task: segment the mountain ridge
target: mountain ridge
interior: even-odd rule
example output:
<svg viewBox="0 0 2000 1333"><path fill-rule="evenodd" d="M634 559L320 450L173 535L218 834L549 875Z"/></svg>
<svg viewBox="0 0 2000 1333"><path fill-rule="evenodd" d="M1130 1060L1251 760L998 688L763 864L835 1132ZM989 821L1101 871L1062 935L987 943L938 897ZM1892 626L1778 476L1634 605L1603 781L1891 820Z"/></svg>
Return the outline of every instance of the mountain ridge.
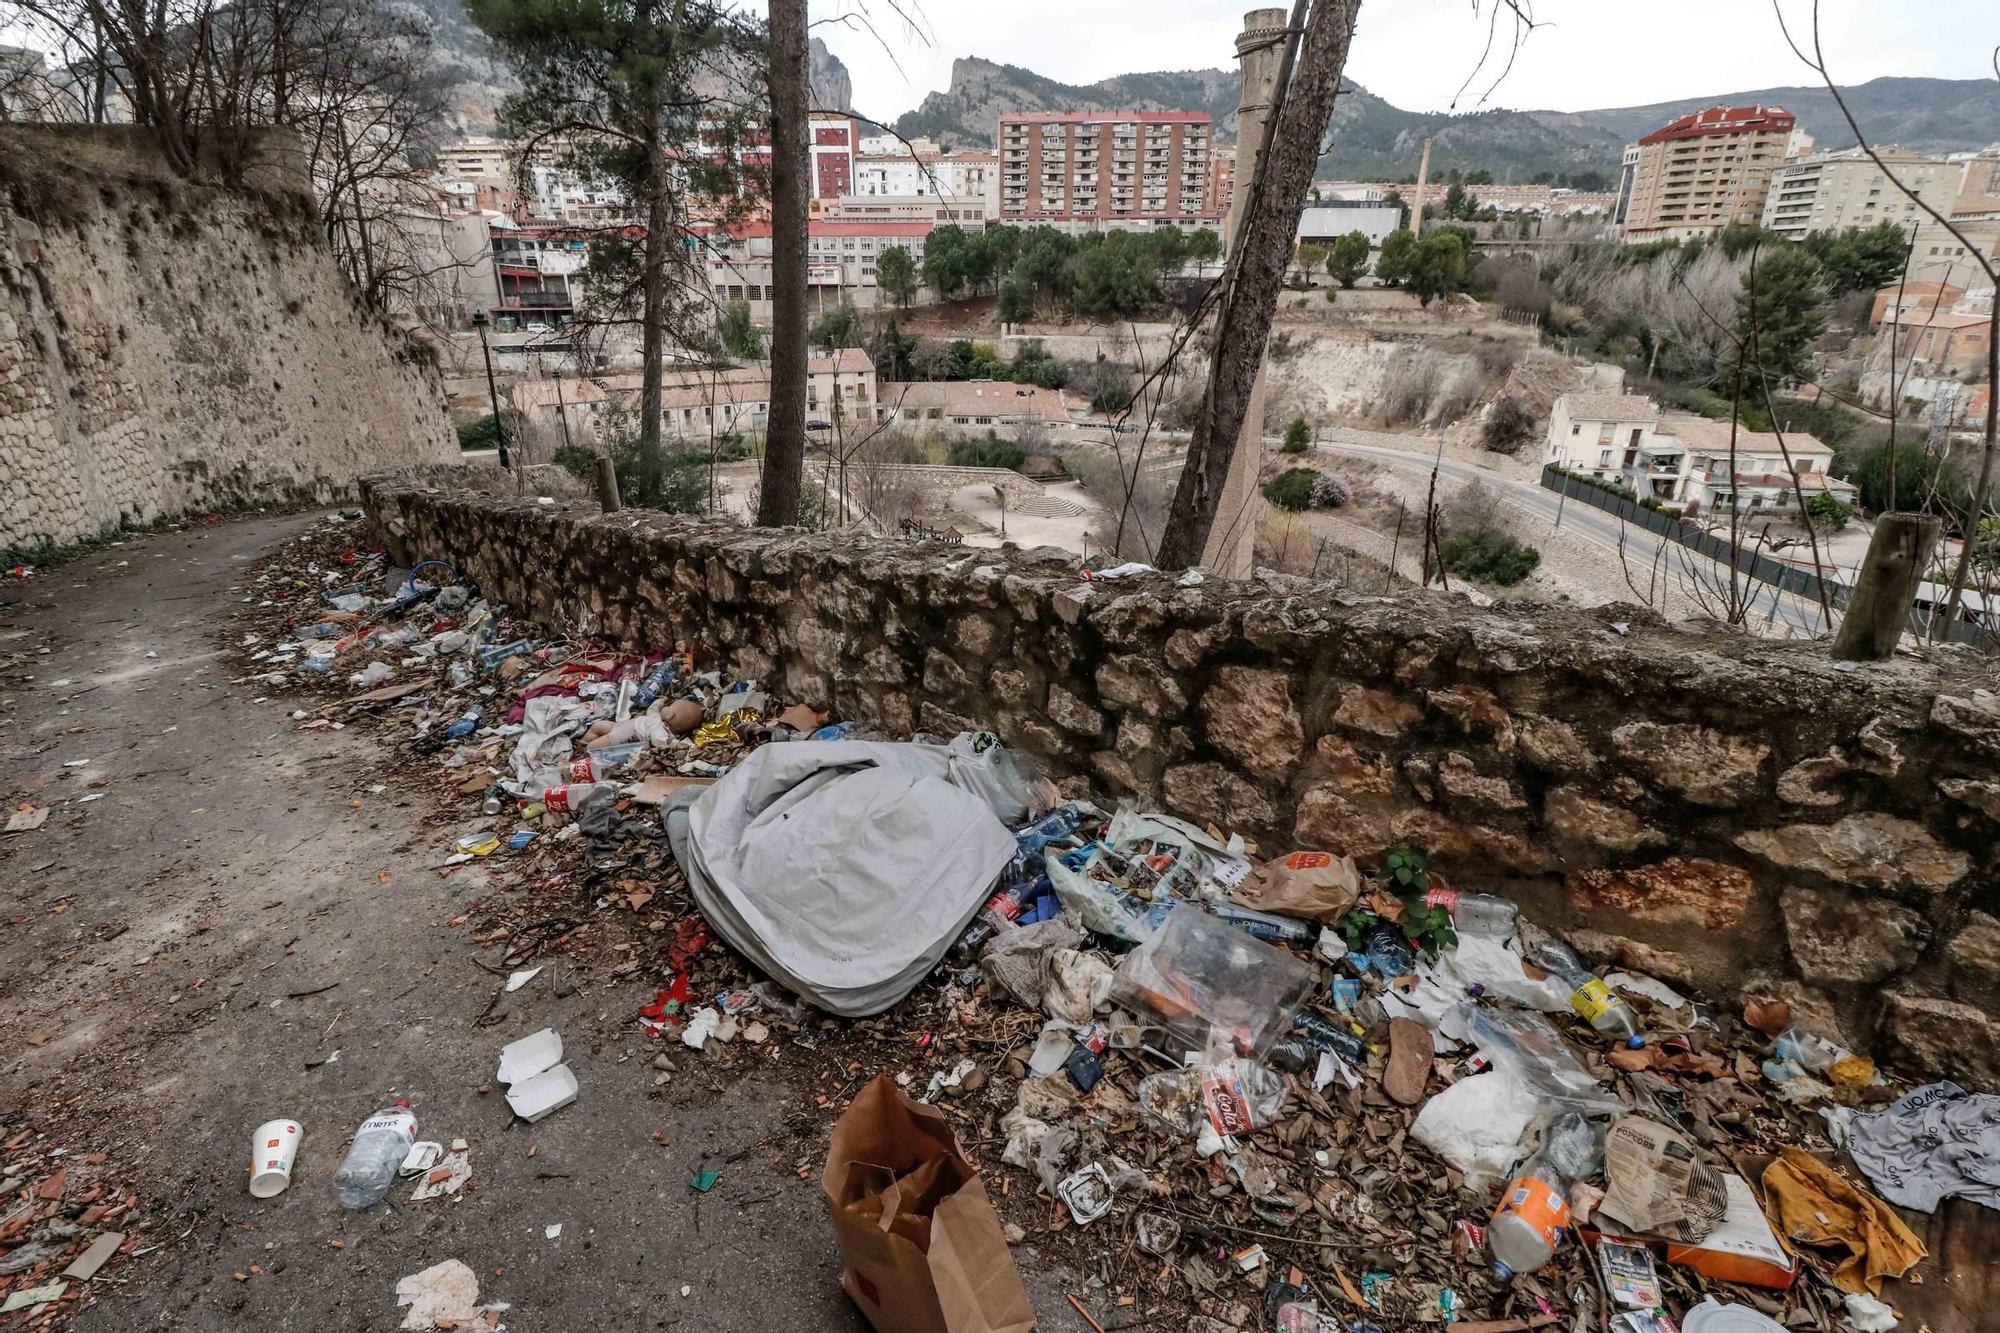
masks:
<svg viewBox="0 0 2000 1333"><path fill-rule="evenodd" d="M1494 108L1462 114L1404 111L1350 80L1335 105L1331 151L1320 162L1322 174L1399 176L1414 171L1424 137L1433 139L1433 171L1486 168L1498 177L1591 172L1615 180L1624 144L1682 114L1717 104L1777 103L1788 107L1823 148L1852 144L1853 134L1825 88L1779 87L1623 107L1572 112ZM1031 70L975 56L955 58L948 88L928 94L916 109L898 118L895 128L906 136L926 135L949 147L992 145L1000 112L1021 110L1172 109L1206 110L1216 120L1219 138L1233 137L1239 76L1223 69L1160 71L1119 75L1091 84L1067 85ZM1935 152L1980 149L2000 137L2000 81L1887 77L1842 89L1871 141Z"/></svg>

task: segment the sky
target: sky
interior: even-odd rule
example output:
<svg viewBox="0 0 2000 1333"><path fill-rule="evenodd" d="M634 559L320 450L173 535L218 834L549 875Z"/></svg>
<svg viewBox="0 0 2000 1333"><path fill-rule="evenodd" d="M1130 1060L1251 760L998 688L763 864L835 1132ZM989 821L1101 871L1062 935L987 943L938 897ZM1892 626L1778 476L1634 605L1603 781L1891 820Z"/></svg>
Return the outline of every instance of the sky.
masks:
<svg viewBox="0 0 2000 1333"><path fill-rule="evenodd" d="M1230 66L1243 13L1259 5L1218 0L811 0L813 31L844 61L853 76L856 111L881 120L914 108L927 92L948 87L952 59L970 54L1021 66L1066 83L1089 83L1122 73ZM1787 48L1769 0L1531 0L1538 24L1486 106L1564 110L1617 107L1812 82L1814 77ZM2000 40L2000 4L1992 0L1821 0L1821 32L1830 71L1845 85L1887 75L1992 79L1992 52ZM1493 0L1364 0L1347 78L1406 110L1446 111L1479 62ZM1476 110L1499 65L1493 61L1459 101L1459 110ZM1781 0L1797 34L1809 31L1811 0ZM914 7L921 15L928 43L895 16ZM876 36L854 20L871 14Z"/></svg>

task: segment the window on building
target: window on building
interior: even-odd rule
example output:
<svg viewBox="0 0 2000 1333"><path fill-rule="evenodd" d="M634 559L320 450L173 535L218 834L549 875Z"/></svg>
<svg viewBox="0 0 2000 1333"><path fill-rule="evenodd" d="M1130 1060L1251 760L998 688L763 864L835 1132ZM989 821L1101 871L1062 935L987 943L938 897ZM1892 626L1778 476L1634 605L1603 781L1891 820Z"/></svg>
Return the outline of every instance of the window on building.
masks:
<svg viewBox="0 0 2000 1333"><path fill-rule="evenodd" d="M1599 467L1609 467L1611 463L1612 453L1611 449L1603 449L1600 453Z"/></svg>
<svg viewBox="0 0 2000 1333"><path fill-rule="evenodd" d="M730 284L728 291L728 299L733 300L731 301L744 299L744 287L740 284Z"/></svg>
<svg viewBox="0 0 2000 1333"><path fill-rule="evenodd" d="M1630 446L1635 449L1640 445L1644 428L1632 428L1630 435Z"/></svg>
<svg viewBox="0 0 2000 1333"><path fill-rule="evenodd" d="M1572 424L1572 428L1571 432L1572 436L1579 436L1581 433L1581 423Z"/></svg>

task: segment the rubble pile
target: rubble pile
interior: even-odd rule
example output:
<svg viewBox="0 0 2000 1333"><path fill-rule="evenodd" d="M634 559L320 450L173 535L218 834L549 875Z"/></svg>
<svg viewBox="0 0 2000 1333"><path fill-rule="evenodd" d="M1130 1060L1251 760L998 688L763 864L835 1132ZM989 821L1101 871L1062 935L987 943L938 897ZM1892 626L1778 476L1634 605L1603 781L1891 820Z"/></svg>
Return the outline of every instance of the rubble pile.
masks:
<svg viewBox="0 0 2000 1333"><path fill-rule="evenodd" d="M74 1152L31 1128L0 1129L7 1137L0 1144L0 1318L9 1327L44 1329L58 1326L83 1305L105 1265L151 1247L149 1222L135 1221L141 1200L120 1181L106 1152Z"/></svg>
<svg viewBox="0 0 2000 1333"><path fill-rule="evenodd" d="M329 520L255 574L238 654L263 685L307 695L292 715L300 727L376 726L421 783L441 793L439 873L475 864L514 867L461 917L503 1004L522 972L559 962L628 979L661 1083L693 1059L725 1069L785 1060L811 1085L831 1143L823 1180L857 1302L878 1328L1025 1329L1006 1245L1028 1244L1082 1281L1068 1299L1093 1328L1324 1329L1664 1329L1893 1328L1896 1284L1925 1250L1881 1194L1917 1209L1953 1193L1993 1202L1988 1137L2000 1135L2000 1101L1942 1084L1912 1092L1777 998L1728 1013L1633 971L1600 976L1503 898L1447 883L1422 848L1397 848L1366 868L1328 848L1256 847L1228 830L1058 792L989 735L880 737L765 687L707 671L700 643L626 654L514 620L443 563L390 571L349 519ZM954 1248L951 1265L869 1250L909 1210L914 1234ZM896 1142L894 1178L865 1144ZM871 1264L916 1287L884 1291Z"/></svg>

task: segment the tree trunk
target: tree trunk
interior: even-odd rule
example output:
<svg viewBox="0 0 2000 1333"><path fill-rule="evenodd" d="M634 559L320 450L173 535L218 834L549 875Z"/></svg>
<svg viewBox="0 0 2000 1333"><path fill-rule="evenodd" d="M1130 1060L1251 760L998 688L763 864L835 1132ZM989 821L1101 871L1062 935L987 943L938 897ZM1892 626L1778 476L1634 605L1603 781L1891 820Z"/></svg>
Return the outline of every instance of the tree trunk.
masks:
<svg viewBox="0 0 2000 1333"><path fill-rule="evenodd" d="M1916 586L1941 531L1941 520L1927 514L1887 513L1879 519L1833 647L1832 656L1838 660L1879 660L1892 656L1908 621Z"/></svg>
<svg viewBox="0 0 2000 1333"><path fill-rule="evenodd" d="M772 163L771 167L773 327L770 348L771 392L757 522L761 526L785 526L798 522L804 461L807 376L807 133L808 79L806 0L771 0L769 11Z"/></svg>
<svg viewBox="0 0 2000 1333"><path fill-rule="evenodd" d="M647 147L649 156L646 247L642 281L642 383L638 456L638 489L642 499L656 494L666 469L662 437L662 389L665 316L668 292L668 253L671 245L667 174L664 150L655 130ZM658 116L650 122L657 127Z"/></svg>
<svg viewBox="0 0 2000 1333"><path fill-rule="evenodd" d="M1257 169L1258 177L1217 324L1210 379L1155 561L1163 569L1185 568L1199 561L1215 519L1272 324L1284 270L1291 257L1297 222L1318 159L1320 142L1331 115L1361 0L1317 0L1305 25L1297 67Z"/></svg>
<svg viewBox="0 0 2000 1333"><path fill-rule="evenodd" d="M1966 521L1963 546L1953 571L1951 591L1942 626L1933 631L1933 641L1950 630L1960 613L1971 561L1993 486L1996 452L2000 452L2000 299L1996 299L1989 315L1987 369L1987 397L1984 425L1984 446L1980 470L1975 485Z"/></svg>

